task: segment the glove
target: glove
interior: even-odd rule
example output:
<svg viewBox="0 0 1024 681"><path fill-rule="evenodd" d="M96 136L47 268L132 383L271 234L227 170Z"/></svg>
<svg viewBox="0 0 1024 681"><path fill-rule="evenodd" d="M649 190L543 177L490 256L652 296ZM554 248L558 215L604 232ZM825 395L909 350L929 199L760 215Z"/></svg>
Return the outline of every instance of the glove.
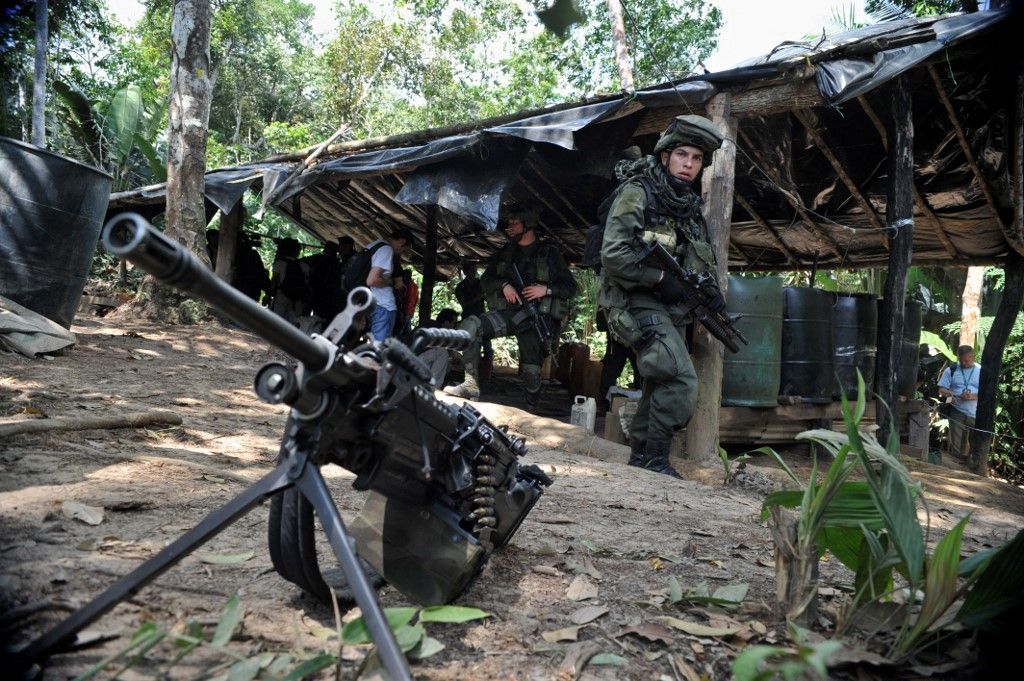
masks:
<svg viewBox="0 0 1024 681"><path fill-rule="evenodd" d="M707 306L712 313L716 313L723 312L726 307L726 302L719 290L717 295L712 297Z"/></svg>
<svg viewBox="0 0 1024 681"><path fill-rule="evenodd" d="M659 285L658 290L659 296L663 302L669 305L673 305L681 301L685 294L685 287L677 278L666 273L663 277Z"/></svg>

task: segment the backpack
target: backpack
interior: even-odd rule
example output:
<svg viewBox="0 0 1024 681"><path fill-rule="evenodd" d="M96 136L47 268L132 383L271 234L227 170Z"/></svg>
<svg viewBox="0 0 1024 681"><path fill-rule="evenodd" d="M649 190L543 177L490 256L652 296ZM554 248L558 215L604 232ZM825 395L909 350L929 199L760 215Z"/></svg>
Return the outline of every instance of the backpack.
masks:
<svg viewBox="0 0 1024 681"><path fill-rule="evenodd" d="M601 268L601 253L603 245L603 238L608 214L615 200L627 184L637 180L645 192L645 221L650 222L656 212L655 194L651 181L647 178L642 176L638 178L631 178L619 184L611 194L602 201L598 208L598 222L588 228L584 235L585 239L581 266L592 269L596 274L600 274Z"/></svg>
<svg viewBox="0 0 1024 681"><path fill-rule="evenodd" d="M372 256L382 247L389 244L385 241L381 241L368 248L365 248L353 256L347 264L342 279L343 288L346 293L360 286L366 286L366 282L370 272L372 264Z"/></svg>
<svg viewBox="0 0 1024 681"><path fill-rule="evenodd" d="M279 290L292 300L304 300L308 293L308 287L305 273L301 264L298 259L288 259L286 262L285 273L280 285Z"/></svg>

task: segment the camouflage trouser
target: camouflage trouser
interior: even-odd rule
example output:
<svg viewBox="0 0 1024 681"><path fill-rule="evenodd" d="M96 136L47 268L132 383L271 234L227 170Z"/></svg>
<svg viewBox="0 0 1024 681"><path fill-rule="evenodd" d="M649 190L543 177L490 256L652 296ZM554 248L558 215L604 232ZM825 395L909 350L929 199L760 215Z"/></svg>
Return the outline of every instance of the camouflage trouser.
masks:
<svg viewBox="0 0 1024 681"><path fill-rule="evenodd" d="M671 440L674 433L686 426L693 414L697 396L697 378L685 342L685 319L668 315L665 310L631 308L625 311L610 312L609 327L621 342L625 342L635 349L637 356L637 371L642 383L642 393L630 430L631 440L640 443Z"/></svg>
<svg viewBox="0 0 1024 681"><path fill-rule="evenodd" d="M541 375L544 353L539 336L530 324L529 316L520 309L490 311L478 316L470 316L463 319L458 328L469 332L473 338L471 345L462 353L466 371L476 376L480 356L482 340L515 335L519 345L519 359L526 390L531 393L537 393L541 388L542 382ZM557 324L548 316L547 321L553 332L557 334Z"/></svg>

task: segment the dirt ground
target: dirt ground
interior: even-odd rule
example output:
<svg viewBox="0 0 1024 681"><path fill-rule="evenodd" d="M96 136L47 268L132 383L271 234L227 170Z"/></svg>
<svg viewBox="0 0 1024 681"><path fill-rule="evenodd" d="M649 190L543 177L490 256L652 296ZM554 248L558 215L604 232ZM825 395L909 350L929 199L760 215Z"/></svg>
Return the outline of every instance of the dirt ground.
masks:
<svg viewBox="0 0 1024 681"><path fill-rule="evenodd" d="M723 486L721 469L702 469L679 461L686 480L676 481L625 466L626 448L599 440L574 426L485 403L480 408L495 421L527 436L531 449L526 461L540 464L555 480L507 549L497 554L460 603L484 609L491 617L466 624L429 624L428 633L447 647L412 669L422 679L569 679L565 658L585 646L625 658L622 666L586 666L580 679L633 679L728 678L731 661L745 645L784 640L772 613L774 571L769 532L757 520L764 492L784 478L762 459L746 469L754 484ZM0 422L35 417L108 415L152 409L176 410L183 419L183 426L15 435L0 443L0 612L39 602L44 609L14 623L0 616L9 643L26 643L151 555L271 468L286 411L258 402L250 387L255 369L276 356L254 335L213 324L178 327L80 317L74 329L79 345L62 356L40 361L0 353ZM205 555L248 554L252 557L229 565L211 564L193 555L88 629L101 642L51 659L45 678L70 678L124 647L143 620L177 632L191 619L212 628L231 593L238 593L246 613L230 650L245 657L261 651L290 651L295 654L337 653L334 613L283 580L272 570L265 539L266 506L244 517L198 552ZM1016 533L1024 516L1024 492L1011 486L926 464L911 464L928 491L933 528L946 529L970 511L964 553L1001 543ZM742 606L729 612L666 602L672 577L684 590L705 581L711 589L730 584L750 585ZM362 503L360 494L349 489L350 475L335 467L324 470L343 514L352 516ZM676 629L650 626L661 616L740 630L727 636L692 635ZM128 672L127 678L154 678L174 653L168 643ZM192 678L209 672L219 660L196 654L172 669L173 678ZM68 517L61 508L67 500L105 509L96 526ZM543 635L606 610L574 633L579 642L546 640ZM351 679L366 648L345 648L342 677ZM823 560L823 581L851 578L840 565ZM407 604L394 590L385 588L381 599L387 606ZM792 463L806 471L807 458L795 453ZM638 626L648 637L627 631Z"/></svg>

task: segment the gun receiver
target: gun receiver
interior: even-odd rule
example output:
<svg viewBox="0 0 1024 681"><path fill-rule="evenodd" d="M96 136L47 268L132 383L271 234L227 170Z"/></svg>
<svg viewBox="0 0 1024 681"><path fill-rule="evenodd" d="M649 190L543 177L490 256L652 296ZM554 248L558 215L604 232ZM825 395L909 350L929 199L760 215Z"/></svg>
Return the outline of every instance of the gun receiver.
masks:
<svg viewBox="0 0 1024 681"><path fill-rule="evenodd" d="M713 273L687 272L659 241L652 241L640 261L649 261L665 272L665 276L672 276L682 283L685 292L683 300L690 308L691 313L696 320L703 324L710 334L720 341L733 353L739 352L738 340L745 345L749 342L736 327L734 321L724 311L714 312L709 305L716 300L722 301L722 296Z"/></svg>
<svg viewBox="0 0 1024 681"><path fill-rule="evenodd" d="M543 356L548 357L555 353L555 339L547 320L539 311L535 302L526 299L524 292L526 285L516 264L511 265L514 278L514 286L520 299L523 310L528 314L531 326L536 332L541 342Z"/></svg>
<svg viewBox="0 0 1024 681"><path fill-rule="evenodd" d="M315 512L346 577L351 596L360 607L384 665L393 680L412 678L352 544L373 568L407 597L429 606L449 601L461 594L477 576L493 550L505 546L551 481L537 466L520 466L517 460L527 452L524 441L493 425L468 403L458 407L434 398L429 370L415 352L427 347L465 348L471 340L467 332L433 329L417 331L411 349L394 338L377 343L363 336L374 304L370 290L361 286L349 294L346 306L321 334L307 335L221 280L182 247L134 213L114 216L103 228L104 248L132 261L165 283L191 293L295 359L295 366L275 361L257 371L254 388L263 401L291 406L281 445L278 467L16 655L20 665L34 665L73 642L77 633L154 579L262 501L272 500L268 537L272 563L281 576L329 603L332 589L321 576L313 533ZM369 491L368 501L348 532L319 470L325 464L337 464L355 473L354 489Z"/></svg>

